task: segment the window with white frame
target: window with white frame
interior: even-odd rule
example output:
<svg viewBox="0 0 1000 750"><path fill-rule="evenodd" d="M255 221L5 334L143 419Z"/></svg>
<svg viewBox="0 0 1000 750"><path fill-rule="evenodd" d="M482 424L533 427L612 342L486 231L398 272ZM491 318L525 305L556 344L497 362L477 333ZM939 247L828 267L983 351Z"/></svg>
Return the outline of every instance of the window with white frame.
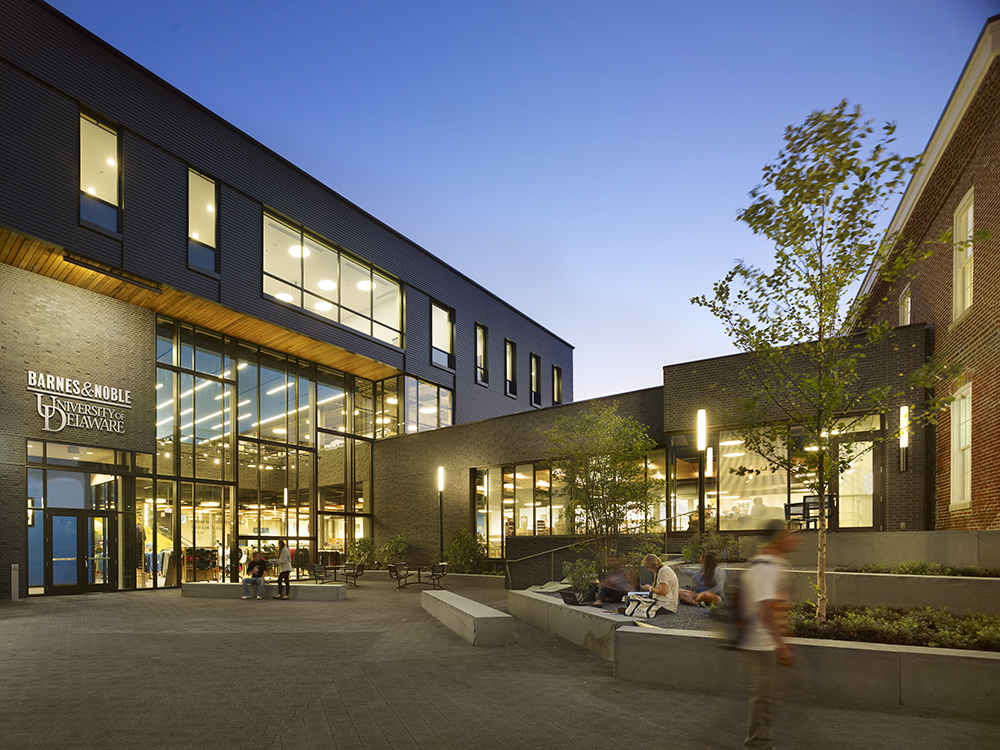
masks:
<svg viewBox="0 0 1000 750"><path fill-rule="evenodd" d="M898 326L905 326L911 324L911 294L910 287L908 284L899 296L898 307Z"/></svg>
<svg viewBox="0 0 1000 750"><path fill-rule="evenodd" d="M971 384L966 384L957 391L950 407L951 415L951 506L967 507L971 500L971 424L972 420L971 405Z"/></svg>
<svg viewBox="0 0 1000 750"><path fill-rule="evenodd" d="M973 302L974 250L972 240L974 229L974 190L970 189L959 205L954 217L953 237L955 244L953 252L953 320L957 320L971 308Z"/></svg>

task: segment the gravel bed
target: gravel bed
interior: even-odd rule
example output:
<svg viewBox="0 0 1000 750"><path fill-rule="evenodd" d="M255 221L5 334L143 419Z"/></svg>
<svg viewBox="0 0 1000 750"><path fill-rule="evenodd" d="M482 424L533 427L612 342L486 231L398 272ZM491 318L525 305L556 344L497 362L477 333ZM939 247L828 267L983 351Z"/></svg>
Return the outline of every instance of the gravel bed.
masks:
<svg viewBox="0 0 1000 750"><path fill-rule="evenodd" d="M707 631L712 629L713 624L707 608L697 607L679 603L676 614L660 609L652 620L641 619L636 621L646 624L669 629L698 630ZM619 607L624 606L620 603L602 605L602 610L609 612L616 613ZM553 598L559 598L558 593L550 593Z"/></svg>

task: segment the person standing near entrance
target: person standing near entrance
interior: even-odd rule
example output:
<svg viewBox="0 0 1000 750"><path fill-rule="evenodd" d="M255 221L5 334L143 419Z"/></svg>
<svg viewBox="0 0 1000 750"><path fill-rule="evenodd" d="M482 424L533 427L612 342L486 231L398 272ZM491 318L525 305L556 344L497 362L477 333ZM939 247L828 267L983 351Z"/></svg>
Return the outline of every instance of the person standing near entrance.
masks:
<svg viewBox="0 0 1000 750"><path fill-rule="evenodd" d="M284 540L279 540L278 545L278 555L279 573L277 581L278 592L273 599L289 599L290 593L290 573L293 568L290 553ZM282 584L284 581L285 593L286 594L282 595Z"/></svg>
<svg viewBox="0 0 1000 750"><path fill-rule="evenodd" d="M766 750L773 747L772 718L777 665L792 666L795 656L785 638L785 614L788 598L784 572L786 555L794 549L795 539L783 521L772 518L764 528L764 535L759 554L750 560L750 567L742 574L740 607L748 619L747 635L740 647L747 652L749 671L749 689L747 735L743 747L758 750Z"/></svg>
<svg viewBox="0 0 1000 750"><path fill-rule="evenodd" d="M251 598L251 594L249 589L249 585L254 585L257 589L256 599L262 599L266 585L265 580L266 562L262 557L259 552L255 551L252 560L247 566L247 571L250 575L242 579L243 590L244 594L242 598L245 600Z"/></svg>

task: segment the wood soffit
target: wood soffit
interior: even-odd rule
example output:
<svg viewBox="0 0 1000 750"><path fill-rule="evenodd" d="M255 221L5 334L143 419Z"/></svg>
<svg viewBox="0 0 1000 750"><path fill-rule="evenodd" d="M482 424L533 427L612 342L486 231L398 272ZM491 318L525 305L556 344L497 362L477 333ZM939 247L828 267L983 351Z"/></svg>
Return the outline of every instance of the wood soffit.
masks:
<svg viewBox="0 0 1000 750"><path fill-rule="evenodd" d="M328 367L376 381L402 373L395 368L344 349L242 314L215 303L110 267L81 256L81 261L122 278L118 278L65 261L65 251L59 247L30 238L0 227L0 262L91 291L283 353L303 358ZM161 293L133 284L129 280L160 289Z"/></svg>

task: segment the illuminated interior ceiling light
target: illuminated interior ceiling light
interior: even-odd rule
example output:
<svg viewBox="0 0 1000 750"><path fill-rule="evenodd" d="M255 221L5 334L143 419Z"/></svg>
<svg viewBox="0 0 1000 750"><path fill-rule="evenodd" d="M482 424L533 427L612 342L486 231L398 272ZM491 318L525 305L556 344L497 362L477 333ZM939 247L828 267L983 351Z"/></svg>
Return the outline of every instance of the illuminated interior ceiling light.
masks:
<svg viewBox="0 0 1000 750"><path fill-rule="evenodd" d="M745 452L731 452L722 454L722 457L730 458L743 456L746 455Z"/></svg>
<svg viewBox="0 0 1000 750"><path fill-rule="evenodd" d="M96 191L95 188L91 187L90 186L87 190L88 193L94 195L96 195Z"/></svg>
<svg viewBox="0 0 1000 750"><path fill-rule="evenodd" d="M314 309L321 311L327 311L331 310L334 306L330 303L325 301L318 301L314 303Z"/></svg>
<svg viewBox="0 0 1000 750"><path fill-rule="evenodd" d="M199 239L199 236L197 232L192 232L191 236L192 236L193 239Z"/></svg>
<svg viewBox="0 0 1000 750"><path fill-rule="evenodd" d="M327 279L322 279L317 282L318 289L327 290L333 290L337 288L337 284L332 280Z"/></svg>
<svg viewBox="0 0 1000 750"><path fill-rule="evenodd" d="M309 257L310 253L310 248L299 245L293 245L288 249L289 254L296 258L303 257Z"/></svg>
<svg viewBox="0 0 1000 750"><path fill-rule="evenodd" d="M208 212L214 212L214 206L211 204L207 204L206 208Z"/></svg>
<svg viewBox="0 0 1000 750"><path fill-rule="evenodd" d="M809 445L811 446L806 446L805 449L806 451L815 452L819 450L819 447L814 445Z"/></svg>
<svg viewBox="0 0 1000 750"><path fill-rule="evenodd" d="M364 291L369 291L373 290L377 285L369 280L362 280L357 283L357 289Z"/></svg>
<svg viewBox="0 0 1000 750"><path fill-rule="evenodd" d="M273 429L273 434L283 435L287 434L287 430L284 428L278 427Z"/></svg>
<svg viewBox="0 0 1000 750"><path fill-rule="evenodd" d="M110 157L106 160L108 165L113 166L115 165L115 159Z"/></svg>
<svg viewBox="0 0 1000 750"><path fill-rule="evenodd" d="M285 292L281 292L274 295L277 299L284 302L289 303L293 302L293 296Z"/></svg>
<svg viewBox="0 0 1000 750"><path fill-rule="evenodd" d="M436 412L436 407L422 407L419 409L419 413L424 414L432 414Z"/></svg>
<svg viewBox="0 0 1000 750"><path fill-rule="evenodd" d="M743 440L735 439L733 440L723 441L719 443L720 447L723 446L733 446L743 444L744 442Z"/></svg>
<svg viewBox="0 0 1000 750"><path fill-rule="evenodd" d="M394 405L398 404L398 399L394 397L388 397L385 402L391 405Z"/></svg>

